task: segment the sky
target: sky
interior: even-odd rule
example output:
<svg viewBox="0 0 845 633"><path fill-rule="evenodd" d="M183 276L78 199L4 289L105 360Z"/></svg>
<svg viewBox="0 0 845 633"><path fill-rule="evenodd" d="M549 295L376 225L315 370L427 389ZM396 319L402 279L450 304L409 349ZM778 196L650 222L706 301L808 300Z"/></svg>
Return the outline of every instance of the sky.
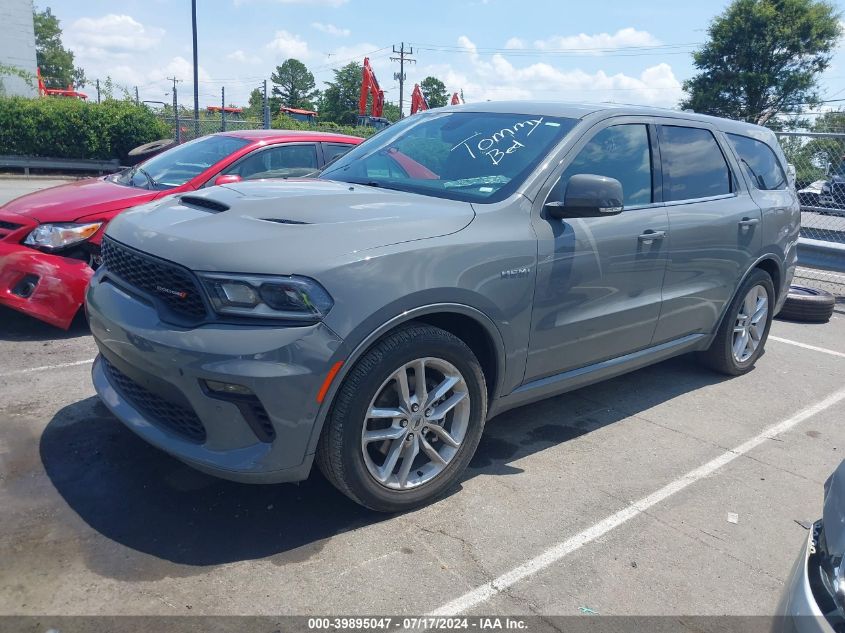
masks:
<svg viewBox="0 0 845 633"><path fill-rule="evenodd" d="M393 47L411 46L416 63L406 65L405 110L409 107L410 88L430 74L442 79L450 93L463 90L466 102L506 99L612 102L675 107L683 95L682 82L694 74L691 52L705 41L708 23L729 4L723 0L668 0L579 2L534 0L429 0L425 2L379 2L372 0L197 0L200 108L220 104L221 86L226 88L226 102L245 106L249 94L287 57L297 57L314 73L318 88L333 77L333 69L368 55L388 101L399 102L398 62L391 61ZM93 80L107 77L133 91L137 85L142 100L172 100L170 76L178 79L179 104L190 105L193 98L190 0L35 0L39 9L49 5L62 24L64 44L73 51L91 83L82 91L94 96ZM821 81L821 94L826 99L845 98L845 43L841 44Z"/></svg>

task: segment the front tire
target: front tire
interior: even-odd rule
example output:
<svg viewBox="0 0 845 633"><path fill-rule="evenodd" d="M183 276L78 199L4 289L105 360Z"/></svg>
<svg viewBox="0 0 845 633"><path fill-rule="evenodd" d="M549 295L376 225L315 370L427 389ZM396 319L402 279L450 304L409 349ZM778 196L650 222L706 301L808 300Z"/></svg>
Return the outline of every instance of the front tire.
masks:
<svg viewBox="0 0 845 633"><path fill-rule="evenodd" d="M336 396L318 446L317 463L328 480L351 499L371 509L384 512L405 511L429 502L453 486L466 468L478 445L486 419L487 395L484 375L476 356L462 340L441 329L423 324L413 324L389 333L364 354L344 380Z"/></svg>
<svg viewBox="0 0 845 633"><path fill-rule="evenodd" d="M773 283L769 274L760 269L754 269L739 288L732 301L716 335L710 346L701 356L703 362L713 369L725 374L735 376L749 372L763 352L771 324L775 295Z"/></svg>

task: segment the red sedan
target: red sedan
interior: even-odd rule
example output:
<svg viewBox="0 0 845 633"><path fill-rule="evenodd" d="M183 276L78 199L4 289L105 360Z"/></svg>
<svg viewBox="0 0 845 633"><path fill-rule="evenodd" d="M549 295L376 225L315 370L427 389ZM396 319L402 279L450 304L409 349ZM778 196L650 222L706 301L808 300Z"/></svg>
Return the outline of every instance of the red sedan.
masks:
<svg viewBox="0 0 845 633"><path fill-rule="evenodd" d="M85 288L99 262L99 244L107 223L121 211L167 195L249 179L296 177L309 174L361 142L360 138L328 133L270 130L252 130L213 134L182 144L115 175L83 180L22 196L0 207L0 303L66 330L83 303Z"/></svg>

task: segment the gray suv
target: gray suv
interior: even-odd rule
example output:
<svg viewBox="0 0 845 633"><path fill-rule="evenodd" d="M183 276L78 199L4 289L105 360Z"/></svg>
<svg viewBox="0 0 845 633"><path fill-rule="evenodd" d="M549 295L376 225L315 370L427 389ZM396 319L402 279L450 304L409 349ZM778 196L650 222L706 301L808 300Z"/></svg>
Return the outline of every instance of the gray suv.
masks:
<svg viewBox="0 0 845 633"><path fill-rule="evenodd" d="M762 353L771 320L783 302L795 267L799 222L798 197L787 183L785 159L771 131L752 125L676 111L602 105L511 103L468 104L414 115L379 133L309 179L239 183L173 196L123 213L111 223L103 242L103 263L90 284L86 308L100 354L92 369L95 387L110 411L142 438L200 470L242 482L282 482L306 479L315 460L328 479L353 500L379 511L397 511L425 503L456 483L476 449L486 421L503 411L692 351L716 370L737 376L749 371Z"/></svg>

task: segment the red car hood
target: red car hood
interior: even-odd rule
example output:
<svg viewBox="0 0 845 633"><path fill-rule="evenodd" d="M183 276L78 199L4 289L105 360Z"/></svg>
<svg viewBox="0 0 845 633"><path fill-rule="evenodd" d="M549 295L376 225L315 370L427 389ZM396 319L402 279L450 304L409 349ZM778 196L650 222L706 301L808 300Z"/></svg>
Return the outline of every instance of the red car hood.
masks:
<svg viewBox="0 0 845 633"><path fill-rule="evenodd" d="M153 191L116 184L104 178L94 178L77 181L28 194L6 203L0 210L26 216L42 223L74 221L83 217L98 214L108 214L147 202L160 195L169 192Z"/></svg>

